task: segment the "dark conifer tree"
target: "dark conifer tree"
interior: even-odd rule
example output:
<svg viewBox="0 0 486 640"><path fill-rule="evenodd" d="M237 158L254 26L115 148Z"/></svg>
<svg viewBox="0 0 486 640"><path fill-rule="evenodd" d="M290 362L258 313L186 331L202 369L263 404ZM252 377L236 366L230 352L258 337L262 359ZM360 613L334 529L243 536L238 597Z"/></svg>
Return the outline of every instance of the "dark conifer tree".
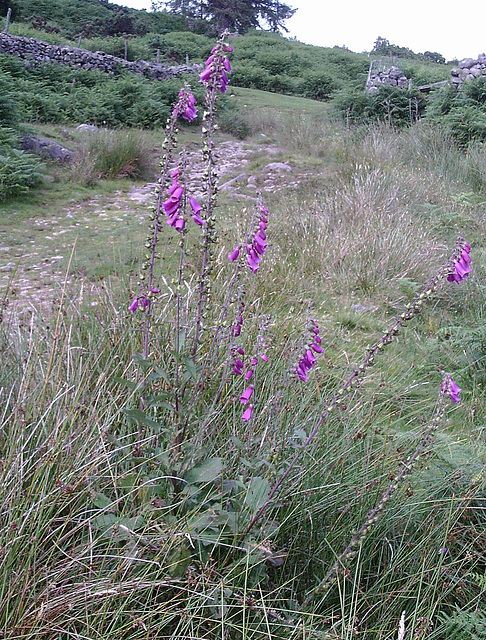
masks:
<svg viewBox="0 0 486 640"><path fill-rule="evenodd" d="M153 0L152 5L153 10L165 9L172 13L184 16L187 20L199 20L208 22L215 26L218 31L228 30L232 32L244 33L252 28L266 27L273 31L287 30L283 23L297 11L280 0Z"/></svg>

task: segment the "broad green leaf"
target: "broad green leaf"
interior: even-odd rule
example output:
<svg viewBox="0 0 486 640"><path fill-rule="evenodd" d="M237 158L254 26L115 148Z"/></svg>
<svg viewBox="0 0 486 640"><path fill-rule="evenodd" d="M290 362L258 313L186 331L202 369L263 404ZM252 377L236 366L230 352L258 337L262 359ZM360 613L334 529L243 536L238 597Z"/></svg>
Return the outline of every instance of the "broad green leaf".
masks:
<svg viewBox="0 0 486 640"><path fill-rule="evenodd" d="M222 459L218 457L210 458L197 465L186 474L185 479L190 483L204 483L213 481L222 473Z"/></svg>
<svg viewBox="0 0 486 640"><path fill-rule="evenodd" d="M269 483L265 478L255 477L250 480L245 497L244 502L252 512L257 511L265 502L268 497L271 488Z"/></svg>

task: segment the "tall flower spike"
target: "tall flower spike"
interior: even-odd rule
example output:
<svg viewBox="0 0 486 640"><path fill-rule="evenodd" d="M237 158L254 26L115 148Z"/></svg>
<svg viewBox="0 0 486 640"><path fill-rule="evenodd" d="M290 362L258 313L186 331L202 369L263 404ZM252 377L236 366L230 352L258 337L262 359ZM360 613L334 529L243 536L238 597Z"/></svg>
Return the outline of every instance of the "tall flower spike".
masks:
<svg viewBox="0 0 486 640"><path fill-rule="evenodd" d="M226 92L229 80L227 73L231 71L231 66L229 61L225 54L233 51L232 47L226 43L220 40L212 50L210 57L206 61L206 68L200 75L201 82L210 89L218 89L222 93Z"/></svg>
<svg viewBox="0 0 486 640"><path fill-rule="evenodd" d="M442 394L448 396L454 403L458 403L460 401L459 394L461 390L458 386L454 381L450 375L446 375L443 380L441 386L441 390Z"/></svg>
<svg viewBox="0 0 486 640"><path fill-rule="evenodd" d="M311 330L311 345L306 349L305 353L298 363L296 370L297 375L301 381L305 382L309 379L308 372L317 364L317 359L314 353L319 354L324 352L320 345L321 341L319 334L319 328L317 322L313 319L310 320Z"/></svg>
<svg viewBox="0 0 486 640"><path fill-rule="evenodd" d="M168 190L168 199L162 203L165 215L168 217L166 223L173 227L180 232L184 229L184 220L180 215L180 209L184 188L178 181L179 175L179 168L176 168L171 174L173 181Z"/></svg>
<svg viewBox="0 0 486 640"><path fill-rule="evenodd" d="M463 241L461 248L460 246L461 251L460 255L457 260L454 264L453 270L447 277L448 282L454 282L458 283L465 279L471 271L471 259L470 255L471 248L469 244Z"/></svg>
<svg viewBox="0 0 486 640"><path fill-rule="evenodd" d="M173 110L173 116L177 117L181 116L189 122L195 119L197 115L196 101L190 90L189 84L185 83L183 88L179 91L178 100Z"/></svg>
<svg viewBox="0 0 486 640"><path fill-rule="evenodd" d="M266 241L266 236L265 231L268 220L268 210L262 205L260 205L259 212L260 213L259 217L258 228L253 237L252 242L248 244L246 248L247 252L247 261L248 265L253 272L253 273L257 273L262 258L266 251L268 245Z"/></svg>

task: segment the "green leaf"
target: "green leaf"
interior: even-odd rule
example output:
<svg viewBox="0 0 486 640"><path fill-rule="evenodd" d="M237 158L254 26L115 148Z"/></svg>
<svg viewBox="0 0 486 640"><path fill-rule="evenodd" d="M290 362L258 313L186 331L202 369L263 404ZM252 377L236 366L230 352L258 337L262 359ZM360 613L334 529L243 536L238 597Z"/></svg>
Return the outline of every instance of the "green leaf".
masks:
<svg viewBox="0 0 486 640"><path fill-rule="evenodd" d="M198 376L197 369L193 361L187 356L184 357L186 358L184 358L187 370L191 378L195 381L197 381Z"/></svg>
<svg viewBox="0 0 486 640"><path fill-rule="evenodd" d="M222 473L222 459L218 457L210 458L197 465L186 474L185 478L188 483L204 483L213 481Z"/></svg>
<svg viewBox="0 0 486 640"><path fill-rule="evenodd" d="M125 409L124 412L128 419L134 422L138 425L140 425L152 427L158 430L162 429L162 425L155 421L149 418L147 418L144 412L138 409Z"/></svg>
<svg viewBox="0 0 486 640"><path fill-rule="evenodd" d="M271 488L269 483L265 478L261 478L256 476L250 480L244 501L248 508L253 512L257 511L264 504L268 497Z"/></svg>
<svg viewBox="0 0 486 640"><path fill-rule="evenodd" d="M97 508L104 509L108 507L113 504L113 502L109 497L104 494L100 492L96 492L93 497L93 503Z"/></svg>

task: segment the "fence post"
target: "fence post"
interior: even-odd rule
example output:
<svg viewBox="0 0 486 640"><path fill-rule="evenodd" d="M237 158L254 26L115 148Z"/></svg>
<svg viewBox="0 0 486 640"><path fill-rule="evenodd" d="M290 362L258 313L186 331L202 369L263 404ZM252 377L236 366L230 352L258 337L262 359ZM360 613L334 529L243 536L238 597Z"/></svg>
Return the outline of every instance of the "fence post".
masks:
<svg viewBox="0 0 486 640"><path fill-rule="evenodd" d="M9 7L7 11L6 22L5 28L4 31L7 35L8 34L11 17L12 9Z"/></svg>

